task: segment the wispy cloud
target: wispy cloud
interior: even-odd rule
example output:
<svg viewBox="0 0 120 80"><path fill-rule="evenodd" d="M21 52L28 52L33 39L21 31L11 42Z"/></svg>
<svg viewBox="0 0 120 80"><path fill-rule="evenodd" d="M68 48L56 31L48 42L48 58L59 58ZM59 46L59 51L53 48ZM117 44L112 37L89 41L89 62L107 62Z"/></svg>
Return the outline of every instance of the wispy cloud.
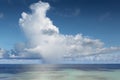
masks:
<svg viewBox="0 0 120 80"><path fill-rule="evenodd" d="M81 15L80 14L80 9L78 8L63 8L58 10L60 11L56 11L56 8L53 8L53 10L54 14L64 17L73 17Z"/></svg>
<svg viewBox="0 0 120 80"><path fill-rule="evenodd" d="M111 20L112 18L111 17L111 13L109 12L107 12L105 13L101 15L100 14L99 21L101 21L102 22L107 20Z"/></svg>
<svg viewBox="0 0 120 80"><path fill-rule="evenodd" d="M0 19L4 17L4 14L2 13L0 13Z"/></svg>
<svg viewBox="0 0 120 80"><path fill-rule="evenodd" d="M61 0L41 0L44 1L46 1L57 2Z"/></svg>

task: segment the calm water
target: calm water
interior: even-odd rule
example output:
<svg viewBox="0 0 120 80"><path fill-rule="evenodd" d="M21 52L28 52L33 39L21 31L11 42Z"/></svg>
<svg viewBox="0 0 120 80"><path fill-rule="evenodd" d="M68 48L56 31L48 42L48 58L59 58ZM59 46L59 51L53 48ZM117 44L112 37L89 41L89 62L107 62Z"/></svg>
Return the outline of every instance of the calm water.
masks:
<svg viewBox="0 0 120 80"><path fill-rule="evenodd" d="M31 65L0 65L0 80L120 80L120 65L33 65L35 66Z"/></svg>

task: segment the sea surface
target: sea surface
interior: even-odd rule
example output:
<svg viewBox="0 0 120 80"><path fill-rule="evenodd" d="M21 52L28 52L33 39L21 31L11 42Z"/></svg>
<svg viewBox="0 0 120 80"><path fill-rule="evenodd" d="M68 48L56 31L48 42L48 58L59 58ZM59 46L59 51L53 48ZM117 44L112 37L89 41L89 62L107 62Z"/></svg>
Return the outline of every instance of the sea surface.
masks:
<svg viewBox="0 0 120 80"><path fill-rule="evenodd" d="M70 64L62 65L14 65L12 64L8 65L10 64L4 65L5 64L0 64L0 80L120 80L120 64L78 64L74 65Z"/></svg>

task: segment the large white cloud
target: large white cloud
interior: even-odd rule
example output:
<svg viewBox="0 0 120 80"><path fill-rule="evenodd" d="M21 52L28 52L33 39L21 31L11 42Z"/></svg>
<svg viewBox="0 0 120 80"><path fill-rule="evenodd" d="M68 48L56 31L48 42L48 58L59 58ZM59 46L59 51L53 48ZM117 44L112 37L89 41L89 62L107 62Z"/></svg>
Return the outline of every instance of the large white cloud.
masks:
<svg viewBox="0 0 120 80"><path fill-rule="evenodd" d="M22 14L22 18L19 19L19 23L21 27L26 35L28 39L28 43L26 48L24 48L24 51L27 52L28 56L30 53L35 54L40 54L40 55L46 63L60 63L65 60L63 59L66 57L76 57L87 56L99 54L112 53L120 52L120 48L118 47L114 47L106 48L104 47L104 43L102 42L98 39L92 39L82 35L83 34L71 35L65 35L60 33L58 27L57 27L53 24L51 19L46 16L47 10L51 9L50 8L50 6L48 3L39 1L40 2L31 5L30 8L32 11L32 13L30 14L23 12Z"/></svg>

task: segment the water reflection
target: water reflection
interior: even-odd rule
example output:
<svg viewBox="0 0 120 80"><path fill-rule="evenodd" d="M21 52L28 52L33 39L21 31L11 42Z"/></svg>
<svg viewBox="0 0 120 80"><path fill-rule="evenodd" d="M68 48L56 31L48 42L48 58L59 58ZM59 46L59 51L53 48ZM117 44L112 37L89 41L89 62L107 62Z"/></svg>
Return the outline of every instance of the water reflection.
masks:
<svg viewBox="0 0 120 80"><path fill-rule="evenodd" d="M70 68L70 65L67 65L67 67L62 65L62 67L61 67L57 65L41 65L37 66L39 65L33 67L32 65L32 67L29 65L25 66L24 64L24 66L16 65L6 65L2 66L4 65L0 66L0 80L120 80L120 75L119 77L120 71L119 69L111 69L103 68L103 65L102 68L100 67L95 68L97 69L90 68L90 65L89 68L87 68L82 65L82 67L79 65L78 67L77 65L73 67L73 64Z"/></svg>
<svg viewBox="0 0 120 80"><path fill-rule="evenodd" d="M88 72L90 71L84 71L72 69L67 70L66 68L66 70L54 71L36 71L26 72L15 74L0 74L0 80L120 80L120 77L116 74L119 74L120 72L119 70L117 71L110 72L104 71L99 72L101 71L94 71Z"/></svg>

